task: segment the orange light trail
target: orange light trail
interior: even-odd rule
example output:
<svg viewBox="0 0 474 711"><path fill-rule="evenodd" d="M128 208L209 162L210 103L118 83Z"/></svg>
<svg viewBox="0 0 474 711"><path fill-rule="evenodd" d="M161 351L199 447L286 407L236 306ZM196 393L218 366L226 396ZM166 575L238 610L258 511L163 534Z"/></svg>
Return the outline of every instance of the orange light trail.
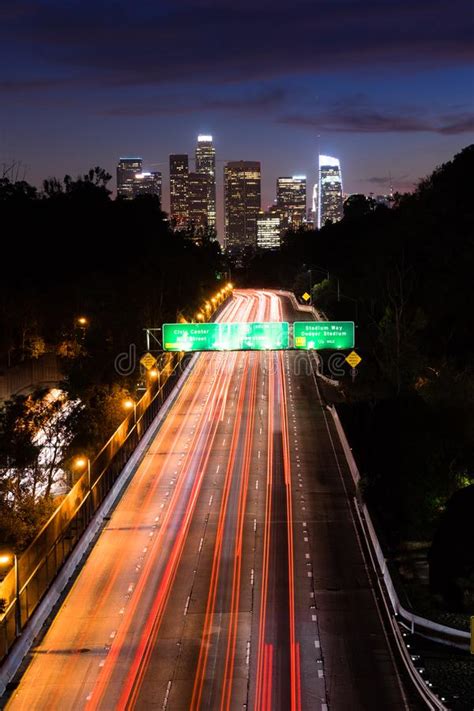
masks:
<svg viewBox="0 0 474 711"><path fill-rule="evenodd" d="M256 699L256 711L264 711L264 694L265 656L264 657L266 647L265 642L266 617L270 547L273 479L273 437L274 415L274 383L275 379L274 368L274 356L269 354L268 359L269 366L268 371L269 375L268 392L268 417L267 440L267 470L263 549L262 576L260 603L260 611L258 645Z"/></svg>
<svg viewBox="0 0 474 711"><path fill-rule="evenodd" d="M235 420L226 472L223 495L219 516L208 597L199 655L190 707L191 711L197 711L200 706L202 696L210 644L209 643L213 622L218 583L221 554L228 501L230 493L232 472L234 467L235 459L239 437L240 425L244 402L249 368L249 355L245 354L244 372L241 382ZM256 372L259 360L255 359L252 366L251 382L250 407L253 412L256 390ZM227 698L231 693L224 684L224 694ZM233 584L232 595L235 600L235 578ZM253 420L253 414L249 414L249 419ZM226 658L226 665L231 659Z"/></svg>
<svg viewBox="0 0 474 711"><path fill-rule="evenodd" d="M286 384L283 361L283 356L280 351L277 356L279 367L279 381L281 392L280 401L283 447L283 459L286 496L287 524L288 552L289 598L290 649L290 677L291 699L291 711L300 711L301 707L300 680L298 668L299 664L299 657L296 640L295 623L295 597L294 564L293 525L291 478L291 466L288 427L287 398Z"/></svg>
<svg viewBox="0 0 474 711"><path fill-rule="evenodd" d="M127 610L127 617L114 642L87 706L90 711L98 708L106 689L135 613L151 569L155 562L155 558L150 556ZM157 633L167 599L180 557L204 473L205 465L200 461L199 474L194 484L187 511L164 573L151 613L159 616ZM225 402L230 383L233 368L229 367L228 359L219 355L219 372L206 400L210 411L218 411L221 403ZM194 447L192 446L188 451L178 484L174 492L158 536L155 540L154 549L159 549L159 543L163 538L175 510L176 502L183 486ZM138 673L138 668L141 667L140 682L145 671L143 663L149 660L149 652L144 660L145 649L144 638L142 634L141 641L136 653L133 666L126 679L129 683L132 674ZM239 311L242 302L252 301L244 297L237 296L225 309L221 316L232 317ZM212 442L217 431L217 417L211 434L210 441L203 451L207 452L205 464L212 450ZM200 359L198 367L189 377L197 378L200 371L208 367L206 359ZM202 427L202 419L207 416L208 409L204 406L192 445ZM203 396L197 387L192 403ZM123 701L129 687L135 686L133 682L127 685L121 697ZM151 631L149 617L145 631L148 635ZM236 357L233 353L231 366L235 363ZM180 433L185 425L184 420L179 430ZM170 416L168 427L171 427L172 419ZM180 547L179 556L177 549L178 543Z"/></svg>

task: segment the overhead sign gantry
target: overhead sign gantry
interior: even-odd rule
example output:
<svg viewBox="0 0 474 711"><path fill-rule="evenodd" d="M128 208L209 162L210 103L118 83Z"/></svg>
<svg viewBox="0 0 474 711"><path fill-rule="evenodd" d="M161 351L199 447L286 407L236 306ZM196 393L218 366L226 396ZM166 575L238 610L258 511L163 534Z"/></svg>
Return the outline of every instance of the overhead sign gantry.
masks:
<svg viewBox="0 0 474 711"><path fill-rule="evenodd" d="M292 348L305 350L338 349L352 349L354 345L354 322L342 321L325 322L306 321L293 323L293 338L290 344L290 327L288 322L250 322L242 323L230 322L188 323L163 324L163 346L165 351L183 351L187 352L200 351L263 350L286 350Z"/></svg>

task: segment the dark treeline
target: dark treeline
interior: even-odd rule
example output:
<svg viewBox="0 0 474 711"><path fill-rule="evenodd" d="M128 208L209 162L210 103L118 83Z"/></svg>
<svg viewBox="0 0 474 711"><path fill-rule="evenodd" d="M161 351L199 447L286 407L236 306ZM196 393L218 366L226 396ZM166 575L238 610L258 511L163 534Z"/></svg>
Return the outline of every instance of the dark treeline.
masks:
<svg viewBox="0 0 474 711"><path fill-rule="evenodd" d="M449 565L450 581L470 577L474 588L474 528L471 522L457 520L455 508L465 517L468 507L461 504L471 494L468 486L474 479L474 326L472 293L474 266L474 214L471 179L474 172L474 146L470 146L422 181L412 195L396 196L394 208L378 207L361 195L346 202L345 217L340 223L326 225L318 232L289 233L281 253L256 256L247 274L248 284L285 285L300 294L312 287L315 303L333 318L357 320L356 349L363 358L354 385L347 376L343 383L345 402L340 408L363 475L365 492L392 543L408 538L430 540L441 519L441 531L432 552L432 568L444 563L457 545L456 565ZM451 494L461 489L449 508L449 521L458 521L458 527L447 546L442 543L452 530L442 515ZM469 532L468 538L456 539L460 530Z"/></svg>
<svg viewBox="0 0 474 711"><path fill-rule="evenodd" d="M192 310L215 285L223 264L218 243L209 239L198 245L186 234L173 234L156 198L145 196L132 201L112 200L106 186L110 176L97 167L83 178L46 181L42 193L25 183L0 182L0 223L2 227L2 279L0 285L0 355L10 351L14 359L33 349L37 337L43 338L47 344L58 343L71 332L75 317L84 314L90 321L89 339L98 339L103 347L115 354L128 347L131 342L144 346L142 327L159 325L166 320L175 318L178 310Z"/></svg>
<svg viewBox="0 0 474 711"><path fill-rule="evenodd" d="M124 417L123 400L128 395L135 396L138 368L126 378L115 370L115 358L122 352L140 357L145 349L144 327L159 327L164 321L174 321L180 313L189 318L206 297L212 294L225 274L225 263L218 243L206 234L197 241L191 233L173 233L156 197L144 196L131 201L113 200L107 186L110 176L98 167L80 178L48 179L40 191L26 183L0 180L0 208L2 277L0 281L0 370L51 350L59 355L64 375L63 390L70 403L79 401L81 406L68 408L58 421L62 401L49 403L43 393L11 400L0 412L0 542L21 551L53 508L54 481L62 469L68 471L72 455L79 453L92 456L103 444ZM35 435L46 428L46 441L56 442L58 433L65 447L58 448L53 462L45 467ZM82 316L88 320L84 326L77 321Z"/></svg>

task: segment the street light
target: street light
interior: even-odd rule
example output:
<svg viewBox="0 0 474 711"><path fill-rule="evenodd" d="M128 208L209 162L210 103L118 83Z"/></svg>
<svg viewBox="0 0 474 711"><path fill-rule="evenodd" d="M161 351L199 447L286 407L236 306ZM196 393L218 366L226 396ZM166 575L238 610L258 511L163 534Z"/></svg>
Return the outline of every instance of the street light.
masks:
<svg viewBox="0 0 474 711"><path fill-rule="evenodd" d="M79 456L74 461L74 468L79 471L85 470L87 474L87 483L88 491L92 490L91 489L91 465L89 457Z"/></svg>
<svg viewBox="0 0 474 711"><path fill-rule="evenodd" d="M152 380L156 380L158 377L158 371L156 368L152 368L152 369L148 371L149 378Z"/></svg>
<svg viewBox="0 0 474 711"><path fill-rule="evenodd" d="M0 554L0 565L7 565L13 562L14 568L14 578L15 582L14 586L15 608L15 635L18 636L21 634L21 620L20 597L19 574L18 560L17 555L13 552L9 553Z"/></svg>
<svg viewBox="0 0 474 711"><path fill-rule="evenodd" d="M137 418L136 403L133 399L129 398L123 402L123 408L127 410L131 410L133 407L134 417L134 425L138 424L137 423Z"/></svg>
<svg viewBox="0 0 474 711"><path fill-rule="evenodd" d="M310 294L312 290L312 272L315 270L325 274L328 281L330 280L330 272L328 269L312 264L310 268L307 270L309 274L310 280ZM340 302L340 284L339 279L340 278L336 277L337 285L337 301ZM312 304L312 298L311 301Z"/></svg>

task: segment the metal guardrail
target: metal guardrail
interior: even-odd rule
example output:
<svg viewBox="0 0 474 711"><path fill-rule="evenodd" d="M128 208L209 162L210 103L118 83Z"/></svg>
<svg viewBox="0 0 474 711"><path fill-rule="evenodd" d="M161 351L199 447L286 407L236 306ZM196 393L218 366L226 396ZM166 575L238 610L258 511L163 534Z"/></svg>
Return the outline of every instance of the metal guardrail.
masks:
<svg viewBox="0 0 474 711"><path fill-rule="evenodd" d="M376 578L379 591L379 599L382 601L399 654L401 660L407 673L421 698L427 706L430 711L445 711L446 708L441 701L431 690L426 684L425 681L418 670L415 666L401 634L393 608L390 604L391 601L386 584L387 580L383 574ZM366 508L364 506L368 519L362 513L357 499L353 499L360 526L363 532L372 565L373 571L379 571L377 551L370 545L373 542L371 533L367 525L370 521L370 517ZM390 576L388 578L391 584Z"/></svg>
<svg viewBox="0 0 474 711"><path fill-rule="evenodd" d="M418 634L438 643L447 644L465 650L469 650L470 632L446 626L415 614L405 609L401 604L394 585L381 547L370 516L367 506L358 499L357 506L366 523L367 532L376 555L377 562L384 580L394 613L398 615L402 624L411 632ZM360 480L360 474L335 407L328 406L333 418L356 488Z"/></svg>

